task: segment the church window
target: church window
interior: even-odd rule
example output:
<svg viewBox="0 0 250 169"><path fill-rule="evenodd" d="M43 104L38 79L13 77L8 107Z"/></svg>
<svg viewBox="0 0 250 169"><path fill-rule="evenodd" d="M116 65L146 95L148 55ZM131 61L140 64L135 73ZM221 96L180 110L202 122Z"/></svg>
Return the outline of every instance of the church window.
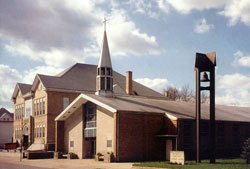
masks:
<svg viewBox="0 0 250 169"><path fill-rule="evenodd" d="M85 104L85 111L86 109L85 113L84 124L85 125L84 132L84 136L85 138L96 137L96 105L92 103L88 102L89 103Z"/></svg>
<svg viewBox="0 0 250 169"><path fill-rule="evenodd" d="M101 77L101 90L105 90L105 77Z"/></svg>
<svg viewBox="0 0 250 169"><path fill-rule="evenodd" d="M225 128L223 123L218 123L217 126L217 147L218 149L222 149L224 146L224 142Z"/></svg>
<svg viewBox="0 0 250 169"><path fill-rule="evenodd" d="M111 68L107 68L107 75L111 75Z"/></svg>
<svg viewBox="0 0 250 169"><path fill-rule="evenodd" d="M107 90L110 90L111 88L111 78L109 77L107 77Z"/></svg>
<svg viewBox="0 0 250 169"><path fill-rule="evenodd" d="M105 68L103 66L101 69L101 75L105 75Z"/></svg>

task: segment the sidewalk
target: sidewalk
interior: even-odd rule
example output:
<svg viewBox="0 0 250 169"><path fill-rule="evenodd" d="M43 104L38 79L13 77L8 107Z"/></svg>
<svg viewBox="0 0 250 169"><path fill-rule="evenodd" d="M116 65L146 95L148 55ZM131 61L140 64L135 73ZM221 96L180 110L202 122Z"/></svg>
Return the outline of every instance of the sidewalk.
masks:
<svg viewBox="0 0 250 169"><path fill-rule="evenodd" d="M20 153L10 152L0 152L0 168L3 169L9 169L7 168L14 169L27 168L31 168L52 169L77 169L81 168L88 169L130 169L132 168L132 163L110 163L98 162L93 159L71 159L73 160L65 159L42 159L32 160L22 159L21 163L20 161Z"/></svg>

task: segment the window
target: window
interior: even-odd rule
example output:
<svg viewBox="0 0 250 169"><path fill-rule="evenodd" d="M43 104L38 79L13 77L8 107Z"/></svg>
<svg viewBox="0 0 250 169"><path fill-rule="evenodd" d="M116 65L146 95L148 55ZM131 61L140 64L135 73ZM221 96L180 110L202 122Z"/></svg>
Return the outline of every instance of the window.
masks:
<svg viewBox="0 0 250 169"><path fill-rule="evenodd" d="M40 109L39 111L41 111L38 113L42 114L42 99L39 99L39 103Z"/></svg>
<svg viewBox="0 0 250 169"><path fill-rule="evenodd" d="M37 100L37 105L36 103L37 107L37 110L36 115L39 115L39 100Z"/></svg>
<svg viewBox="0 0 250 169"><path fill-rule="evenodd" d="M40 125L39 130L39 136L41 139L42 135L42 127Z"/></svg>
<svg viewBox="0 0 250 169"><path fill-rule="evenodd" d="M70 141L70 147L74 147L74 141Z"/></svg>
<svg viewBox="0 0 250 169"><path fill-rule="evenodd" d="M101 69L101 75L105 75L105 68L103 66Z"/></svg>
<svg viewBox="0 0 250 169"><path fill-rule="evenodd" d="M105 77L101 77L101 90L105 90Z"/></svg>
<svg viewBox="0 0 250 169"><path fill-rule="evenodd" d="M36 99L34 102L34 115L36 116L37 109L36 104Z"/></svg>
<svg viewBox="0 0 250 169"><path fill-rule="evenodd" d="M96 105L92 103L89 102L85 104L85 111L84 126L85 124L84 133L84 137L87 138L92 137L96 137Z"/></svg>
<svg viewBox="0 0 250 169"><path fill-rule="evenodd" d="M192 147L194 146L192 146L193 132L193 125L192 121L184 121L184 150L189 151L189 152L192 151Z"/></svg>
<svg viewBox="0 0 250 169"><path fill-rule="evenodd" d="M224 128L225 128L223 123L218 123L217 126L217 148L219 149L223 149L224 147L224 138L225 132Z"/></svg>
<svg viewBox="0 0 250 169"><path fill-rule="evenodd" d="M65 97L63 99L63 109L65 109L69 104L69 98Z"/></svg>
<svg viewBox="0 0 250 169"><path fill-rule="evenodd" d="M236 147L240 146L240 138L239 140L240 133L239 128L239 124L233 124L233 136L232 134L233 140L233 145Z"/></svg>
<svg viewBox="0 0 250 169"><path fill-rule="evenodd" d="M100 68L97 68L97 75L100 75Z"/></svg>
<svg viewBox="0 0 250 169"><path fill-rule="evenodd" d="M45 127L43 125L42 130L42 137L45 137Z"/></svg>
<svg viewBox="0 0 250 169"><path fill-rule="evenodd" d="M109 77L107 77L107 90L110 90L111 88L111 78Z"/></svg>
<svg viewBox="0 0 250 169"><path fill-rule="evenodd" d="M107 75L111 75L111 68L107 68Z"/></svg>
<svg viewBox="0 0 250 169"><path fill-rule="evenodd" d="M43 114L45 114L45 98L43 98Z"/></svg>
<svg viewBox="0 0 250 169"><path fill-rule="evenodd" d="M22 109L23 115L22 113L23 118L25 113L25 108L23 103L22 105Z"/></svg>
<svg viewBox="0 0 250 169"><path fill-rule="evenodd" d="M112 147L112 140L107 140L107 147Z"/></svg>

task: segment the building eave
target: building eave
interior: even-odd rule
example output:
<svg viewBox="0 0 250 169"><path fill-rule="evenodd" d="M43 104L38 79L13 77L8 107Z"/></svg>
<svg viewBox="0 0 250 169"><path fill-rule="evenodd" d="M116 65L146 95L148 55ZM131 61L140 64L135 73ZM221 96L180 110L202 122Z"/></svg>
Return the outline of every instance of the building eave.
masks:
<svg viewBox="0 0 250 169"><path fill-rule="evenodd" d="M109 111L113 113L117 112L117 110L116 109L105 104L84 94L80 94L77 98L62 111L55 119L55 121L63 121L67 119L69 117L83 104L84 104L89 101Z"/></svg>

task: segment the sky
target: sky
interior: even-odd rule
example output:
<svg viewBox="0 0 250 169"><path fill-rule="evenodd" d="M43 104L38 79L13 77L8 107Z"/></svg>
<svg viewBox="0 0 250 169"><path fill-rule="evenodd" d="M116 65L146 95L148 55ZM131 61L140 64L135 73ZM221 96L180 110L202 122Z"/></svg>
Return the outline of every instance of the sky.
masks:
<svg viewBox="0 0 250 169"><path fill-rule="evenodd" d="M216 70L216 104L250 107L250 0L153 0L78 0L52 0L48 1L40 0L14 0L10 1L0 0L0 107L4 107L13 112L13 105L11 97L17 82L32 84L36 73L50 75L55 75L76 63L98 64L103 34L103 18L107 17L107 34L112 62L114 70L125 75L126 71L133 71L133 79L161 93L168 86L180 87L187 85L195 91L195 76L194 65L196 52L203 53L216 52L217 65Z"/></svg>

